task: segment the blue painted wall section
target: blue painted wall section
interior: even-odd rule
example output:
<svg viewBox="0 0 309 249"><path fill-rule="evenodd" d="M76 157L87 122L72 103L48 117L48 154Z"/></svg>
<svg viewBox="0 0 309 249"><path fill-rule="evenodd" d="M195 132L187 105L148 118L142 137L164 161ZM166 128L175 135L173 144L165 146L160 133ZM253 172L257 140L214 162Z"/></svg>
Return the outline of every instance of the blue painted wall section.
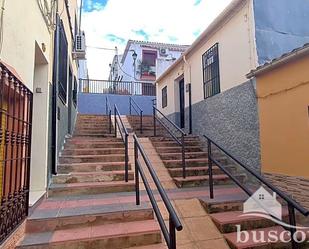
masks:
<svg viewBox="0 0 309 249"><path fill-rule="evenodd" d="M129 115L129 99L131 96L127 95L121 95L101 94L79 93L78 98L78 112L82 114L105 114L105 109L106 111L105 104L106 96L108 96L113 109L114 104L117 104L119 110L122 115ZM156 97L152 96L133 96L132 97L136 102L143 110L144 115L152 115L152 106L153 102L151 101ZM133 111L132 109L132 114L137 114Z"/></svg>
<svg viewBox="0 0 309 249"><path fill-rule="evenodd" d="M288 52L309 42L309 0L254 0L254 8L256 35L256 40L258 56L258 61L260 65L270 61L275 58L279 57L283 54Z"/></svg>

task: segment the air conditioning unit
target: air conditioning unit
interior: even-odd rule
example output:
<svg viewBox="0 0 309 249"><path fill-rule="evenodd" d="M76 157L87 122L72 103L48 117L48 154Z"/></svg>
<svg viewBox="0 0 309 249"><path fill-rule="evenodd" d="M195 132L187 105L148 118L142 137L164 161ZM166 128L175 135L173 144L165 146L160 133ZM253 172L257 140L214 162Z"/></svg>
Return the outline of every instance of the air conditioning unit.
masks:
<svg viewBox="0 0 309 249"><path fill-rule="evenodd" d="M81 35L76 35L75 40L75 49L73 53L73 58L76 59L81 60L86 59L86 48L85 35L83 34Z"/></svg>
<svg viewBox="0 0 309 249"><path fill-rule="evenodd" d="M168 57L168 50L165 48L160 48L160 52L159 50L160 56L166 57L167 55Z"/></svg>

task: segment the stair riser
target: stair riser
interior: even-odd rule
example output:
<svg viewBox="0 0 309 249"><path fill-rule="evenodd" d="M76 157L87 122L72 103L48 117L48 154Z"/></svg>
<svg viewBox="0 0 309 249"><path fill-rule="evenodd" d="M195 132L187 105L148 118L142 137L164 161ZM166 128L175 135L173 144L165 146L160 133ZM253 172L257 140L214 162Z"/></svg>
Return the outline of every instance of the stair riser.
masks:
<svg viewBox="0 0 309 249"><path fill-rule="evenodd" d="M105 171L111 171L120 170L124 170L124 164L121 164L117 165L106 165L102 166L98 165L90 165L72 166L68 165L64 166L59 166L58 169L59 173L63 174L67 174L71 172L93 172L98 171L96 172ZM129 163L129 170L131 169L131 165Z"/></svg>
<svg viewBox="0 0 309 249"><path fill-rule="evenodd" d="M180 181L175 181L176 185L180 188L193 187L205 186L209 186L209 181L207 180L198 180L194 181L195 180L191 181L186 181L188 182ZM229 179L221 179L223 180L214 179L214 185L228 185L233 184L233 181Z"/></svg>
<svg viewBox="0 0 309 249"><path fill-rule="evenodd" d="M209 174L208 170L187 170L186 175L189 176L198 176L207 175ZM175 172L176 171L169 171L170 175L173 177L182 177L182 168L180 168L180 169ZM221 169L217 168L213 168L213 175L219 174L223 174L223 171ZM233 169L234 170L228 170L232 173L234 173L237 171Z"/></svg>
<svg viewBox="0 0 309 249"><path fill-rule="evenodd" d="M198 161L196 162L186 162L186 167L199 167L206 166L208 165L208 161ZM176 162L164 161L165 166L168 168L182 168L182 162L180 161Z"/></svg>
<svg viewBox="0 0 309 249"><path fill-rule="evenodd" d="M157 153L180 153L182 152L182 148L180 146L176 147L176 146L172 148L156 148ZM197 148L185 148L185 152L187 153L188 152L201 152L201 151L200 147L195 147Z"/></svg>
<svg viewBox="0 0 309 249"><path fill-rule="evenodd" d="M66 143L73 144L107 144L105 143L112 144L117 144L122 143L124 142L120 139L117 139L110 137L95 139L97 138L88 138L76 137L74 138L68 139L67 138Z"/></svg>
<svg viewBox="0 0 309 249"><path fill-rule="evenodd" d="M96 174L90 175L92 174L86 175L74 175L68 176L58 175L53 177L53 183L60 184L71 183L75 183L94 182L104 182L119 181L123 181L125 180L124 173L123 171L123 173L115 174L111 173L109 174L99 175L101 174ZM129 180L133 180L134 178L134 174L133 172L129 172Z"/></svg>
<svg viewBox="0 0 309 249"><path fill-rule="evenodd" d="M235 202L222 203L212 204L206 203L202 201L201 202L202 204L207 213L212 214L212 213L216 213L232 211L242 211L243 209L243 201Z"/></svg>
<svg viewBox="0 0 309 249"><path fill-rule="evenodd" d="M135 190L135 186L132 184L126 184L128 185L110 186L108 187L104 186L96 187L92 187L72 188L66 187L68 188L49 189L49 196L52 197L74 196L83 195L91 195L107 193L124 192L130 192Z"/></svg>
<svg viewBox="0 0 309 249"><path fill-rule="evenodd" d="M162 154L159 154L161 159L164 160L174 159L177 160L177 159L181 160L182 156L182 154L170 154L166 155ZM199 154L195 154L185 153L185 158L188 159L193 159L202 158L200 157L204 158L207 157L207 153Z"/></svg>
<svg viewBox="0 0 309 249"><path fill-rule="evenodd" d="M290 243L277 242L276 244L272 243L271 245L269 244L265 245L261 245L246 247L242 247L242 249L291 249L291 245L288 244ZM233 249L240 249L232 243L227 240L227 242L230 248ZM306 248L305 246L304 248Z"/></svg>
<svg viewBox="0 0 309 249"><path fill-rule="evenodd" d="M74 133L74 136L79 137L97 138L101 138L114 137L114 135L112 134L103 133L97 134L81 133Z"/></svg>
<svg viewBox="0 0 309 249"><path fill-rule="evenodd" d="M99 155L116 154L120 154L125 152L126 151L122 148L118 148L116 149L98 150L93 150L95 149L89 150L63 150L61 153L61 155Z"/></svg>
<svg viewBox="0 0 309 249"><path fill-rule="evenodd" d="M26 233L36 233L67 229L78 228L93 226L108 224L126 222L136 221L140 221L154 218L153 211L151 210L138 210L134 211L127 211L111 213L102 214L94 215L80 215L62 218L48 219L43 219L33 220L29 219L26 224Z"/></svg>
<svg viewBox="0 0 309 249"><path fill-rule="evenodd" d="M89 149L112 148L124 148L124 147L123 143L113 144L105 143L95 143L91 144L90 142L89 144L83 143L79 144L75 144L69 143L71 144L65 144L65 149Z"/></svg>
<svg viewBox="0 0 309 249"><path fill-rule="evenodd" d="M74 157L66 158L60 157L59 162L59 163L63 164L78 163L83 163L106 162L120 162L125 160L125 156L123 155L119 155L115 156L111 156L97 157L93 157L75 158Z"/></svg>
<svg viewBox="0 0 309 249"><path fill-rule="evenodd" d="M152 142L153 146L156 147L180 147L180 145L174 141L166 142L162 141L164 142ZM185 145L186 146L200 146L200 143L195 141L189 141L187 142L186 140Z"/></svg>

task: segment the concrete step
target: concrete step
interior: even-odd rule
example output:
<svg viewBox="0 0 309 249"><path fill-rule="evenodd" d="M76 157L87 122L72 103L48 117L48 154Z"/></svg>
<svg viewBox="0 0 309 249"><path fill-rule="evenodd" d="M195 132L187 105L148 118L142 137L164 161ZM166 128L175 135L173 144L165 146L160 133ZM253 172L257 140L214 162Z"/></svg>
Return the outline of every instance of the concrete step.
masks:
<svg viewBox="0 0 309 249"><path fill-rule="evenodd" d="M173 143L174 139L171 137L158 137L160 136L151 138L151 141L154 142L170 142L172 141ZM200 138L197 136L185 136L185 141L193 141L200 142Z"/></svg>
<svg viewBox="0 0 309 249"><path fill-rule="evenodd" d="M281 241L279 235L283 233L284 240L289 240L290 238L285 231L286 231L283 227L279 226L274 226L272 227L264 228L246 231L250 234L248 241L246 242L242 242L237 240L237 233L232 233L224 234L224 237L231 248L232 249L274 249L287 249L292 248L290 243L288 243ZM263 233L265 236L263 240L267 242L262 242L254 241L253 238L253 233L257 234L258 238L260 238L259 234ZM279 241L274 241L274 240L271 236L271 234L275 234L274 233L278 235L279 239Z"/></svg>
<svg viewBox="0 0 309 249"><path fill-rule="evenodd" d="M241 230L250 230L269 227L275 226L277 224L272 221L268 219L254 216L242 216L244 212L240 211L231 211L227 212L223 212L214 214L210 214L210 216L217 227L221 233L230 233L238 231L236 225L240 225L241 226ZM283 215L283 221L286 222L288 221L288 213L286 210Z"/></svg>
<svg viewBox="0 0 309 249"><path fill-rule="evenodd" d="M209 179L208 175L204 175L206 176L189 176L185 178L180 177L176 177L172 179L174 180L176 185L180 188L185 187L191 187L204 186L208 186L209 184ZM233 184L233 182L227 175L221 174L219 175L213 175L214 186L215 185L229 185ZM235 176L240 180L243 180L245 176L241 175L237 175L239 176Z"/></svg>
<svg viewBox="0 0 309 249"><path fill-rule="evenodd" d="M70 196L85 195L89 195L106 193L123 192L127 192L134 191L135 187L134 181L125 182L123 181L118 181L116 182L99 182L79 183L57 184L51 184L48 193L50 198L51 197Z"/></svg>
<svg viewBox="0 0 309 249"><path fill-rule="evenodd" d="M67 174L59 174L55 176L53 176L52 181L53 183L58 184L75 183L96 182L103 182L120 181L124 181L125 179L125 174L124 170L120 170L122 171L109 171L97 172L99 171L91 172L74 172ZM133 180L134 178L134 173L133 171L129 171L129 180Z"/></svg>
<svg viewBox="0 0 309 249"><path fill-rule="evenodd" d="M174 152L172 153L169 152L165 153L159 153L160 156L162 160L177 159L181 159L182 157L182 153ZM201 151L203 152L189 152L185 153L185 157L186 159L201 158L206 158L208 155L208 153Z"/></svg>
<svg viewBox="0 0 309 249"><path fill-rule="evenodd" d="M77 137L83 137L90 138L94 137L95 138L99 138L114 137L114 134L104 133L93 134L89 133L74 133L74 136Z"/></svg>
<svg viewBox="0 0 309 249"><path fill-rule="evenodd" d="M77 163L104 162L116 162L123 161L125 160L125 156L124 153L120 153L122 154L118 154L98 155L64 155L60 156L59 161L60 164Z"/></svg>
<svg viewBox="0 0 309 249"><path fill-rule="evenodd" d="M155 148L158 153L181 153L182 151L182 147L178 146L174 146L170 147L157 147ZM200 146L186 146L185 148L185 152L198 152L202 151Z"/></svg>
<svg viewBox="0 0 309 249"><path fill-rule="evenodd" d="M125 166L125 162L123 161L121 162L104 162L96 163L98 162L92 163L84 163L58 164L58 172L61 174L66 174L72 172L94 172L94 171L98 172L103 171L113 171L124 170ZM131 165L129 162L129 169L131 169Z"/></svg>
<svg viewBox="0 0 309 249"><path fill-rule="evenodd" d="M158 244L149 245L145 246L131 247L128 249L168 249L167 245L163 244L165 243L160 243Z"/></svg>
<svg viewBox="0 0 309 249"><path fill-rule="evenodd" d="M152 141L152 143L154 147L180 147L180 146L177 142L173 140L174 141ZM201 146L199 141L185 141L185 146ZM152 138L150 139L152 140Z"/></svg>
<svg viewBox="0 0 309 249"><path fill-rule="evenodd" d="M105 143L115 143L122 142L122 140L121 138L109 137L103 138L105 137L98 138L92 137L86 138L88 137L74 137L66 139L66 141L71 143L78 144L94 144L100 143L98 144Z"/></svg>
<svg viewBox="0 0 309 249"><path fill-rule="evenodd" d="M123 148L124 146L123 142L102 142L93 142L95 143L88 142L90 143L82 142L73 142L69 141L64 145L65 149L91 149L110 148Z"/></svg>
<svg viewBox="0 0 309 249"><path fill-rule="evenodd" d="M50 248L57 249L70 248L87 249L92 248L109 249L111 248L116 249L153 244L161 242L161 235L159 227L156 221L152 220L145 220L143 221L125 222L123 223L109 224L93 226L85 228L75 228L42 233L27 234L21 243L15 248L22 249L31 249L29 248L44 249Z"/></svg>
<svg viewBox="0 0 309 249"><path fill-rule="evenodd" d="M112 154L116 154L125 153L125 149L123 148L119 148L115 147L117 148L96 148L88 149L90 148L82 149L64 149L61 153L61 155L101 155Z"/></svg>
<svg viewBox="0 0 309 249"><path fill-rule="evenodd" d="M55 214L52 212L43 212L46 210L37 210L27 219L26 228L26 233L39 233L60 230L93 226L108 224L128 222L136 221L149 220L154 218L153 209L148 205L150 204L142 203L139 207L133 203L127 203L124 205L119 205L119 203L95 206L84 206L76 202L74 208L70 208L64 209Z"/></svg>
<svg viewBox="0 0 309 249"><path fill-rule="evenodd" d="M186 164L186 167L200 167L207 166L208 164L208 158L195 158L193 159L187 159L185 160ZM178 168L182 167L182 160L180 159L171 159L167 160L163 160L164 165L168 168Z"/></svg>
<svg viewBox="0 0 309 249"><path fill-rule="evenodd" d="M189 176L197 176L208 175L209 171L207 170L209 169L208 166L203 166L201 167L192 167L186 168L186 175ZM168 170L169 172L172 177L182 177L183 172L182 168L169 168ZM223 171L218 167L217 166L213 166L213 173L214 175L219 174L223 174ZM235 166L228 166L228 170L234 174L236 169ZM225 168L227 168L226 166Z"/></svg>

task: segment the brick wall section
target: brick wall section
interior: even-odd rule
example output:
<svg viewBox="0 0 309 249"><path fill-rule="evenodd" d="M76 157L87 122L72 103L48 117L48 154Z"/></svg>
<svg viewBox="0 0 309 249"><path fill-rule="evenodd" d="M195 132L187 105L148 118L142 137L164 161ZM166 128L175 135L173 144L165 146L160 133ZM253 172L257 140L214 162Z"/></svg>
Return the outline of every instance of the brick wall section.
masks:
<svg viewBox="0 0 309 249"><path fill-rule="evenodd" d="M264 176L268 179L276 186L283 191L288 194L303 206L309 210L309 178L290 176L280 174L268 173L264 173Z"/></svg>

